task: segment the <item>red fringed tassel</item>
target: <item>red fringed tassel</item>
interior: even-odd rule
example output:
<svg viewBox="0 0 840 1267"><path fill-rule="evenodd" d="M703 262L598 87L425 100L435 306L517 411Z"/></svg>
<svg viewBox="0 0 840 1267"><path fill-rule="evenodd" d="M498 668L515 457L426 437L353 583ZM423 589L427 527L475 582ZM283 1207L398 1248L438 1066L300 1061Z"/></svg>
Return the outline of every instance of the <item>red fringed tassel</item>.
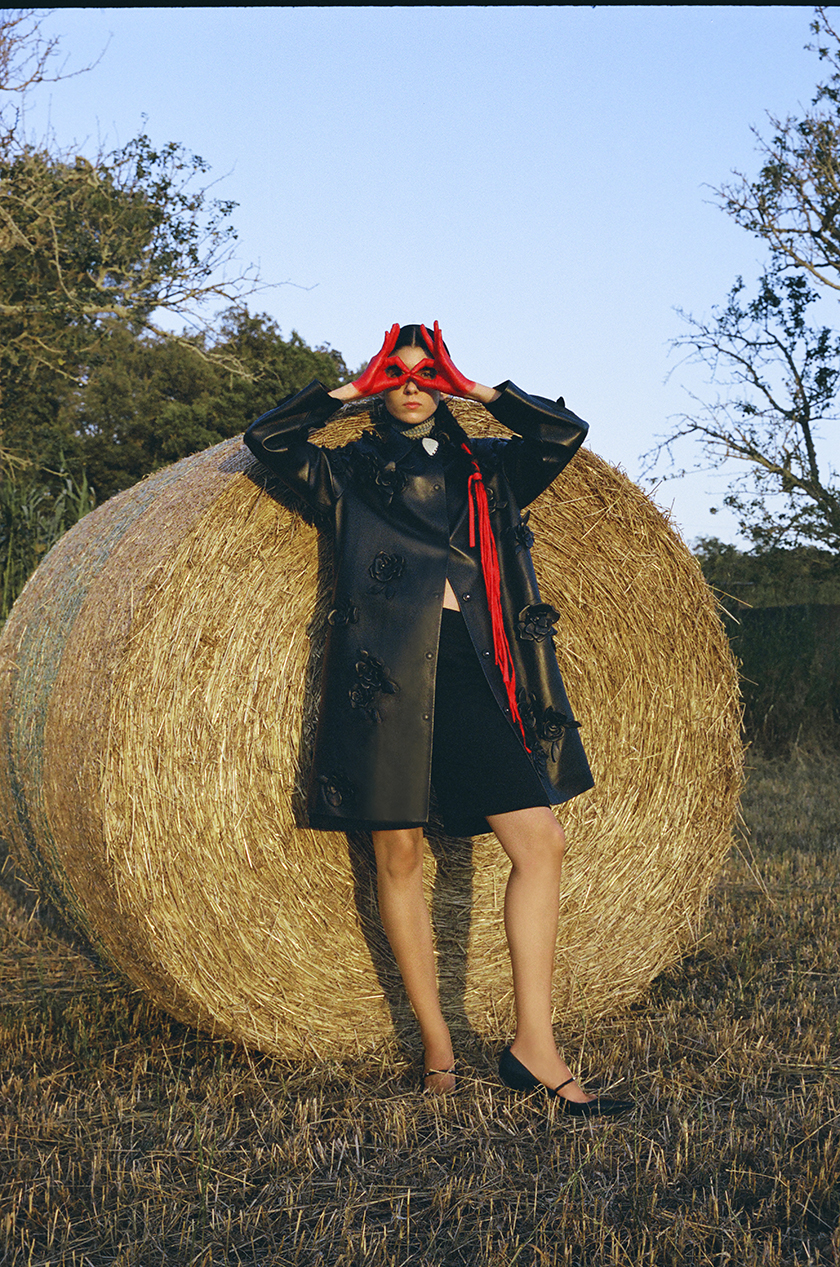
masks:
<svg viewBox="0 0 840 1267"><path fill-rule="evenodd" d="M500 577L497 549L490 521L486 490L480 470L468 446L461 444L472 462L473 472L468 479L468 489L470 548L476 547L476 518L478 522L478 539L482 568L490 611L495 660L501 672L507 695L512 716L519 728L526 750L530 752L525 739L524 729L516 700L516 684L515 671L509 645L504 627L501 602Z"/></svg>

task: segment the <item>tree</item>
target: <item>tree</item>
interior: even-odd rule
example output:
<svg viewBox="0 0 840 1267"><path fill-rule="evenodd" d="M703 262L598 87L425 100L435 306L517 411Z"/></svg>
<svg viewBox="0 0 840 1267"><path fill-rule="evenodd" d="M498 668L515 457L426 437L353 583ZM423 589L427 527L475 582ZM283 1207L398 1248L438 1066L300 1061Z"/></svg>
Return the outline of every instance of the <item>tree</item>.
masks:
<svg viewBox="0 0 840 1267"><path fill-rule="evenodd" d="M202 336L177 341L154 334L139 336L118 319L104 324L103 337L87 365L82 383L64 394L49 426L42 426L30 437L32 463L42 469L63 470L79 483L86 477L100 501L127 487L154 470L242 432L253 419L316 376L330 389L348 378L348 372L340 353L328 347L310 348L294 330L287 341L270 318L238 309L225 313L213 345ZM243 373L233 373L224 366L231 361L243 367ZM28 436L14 432L11 437L21 447Z"/></svg>
<svg viewBox="0 0 840 1267"><path fill-rule="evenodd" d="M0 107L0 149L7 152L17 132L19 117L16 101L38 84L62 80L86 72L91 66L68 71L65 64L56 70L53 63L58 51L59 37L46 37L40 30L45 11L34 9L0 9L0 93L10 94Z"/></svg>
<svg viewBox="0 0 840 1267"><path fill-rule="evenodd" d="M309 348L295 332L286 341L268 317L249 315L243 301L258 287L255 271L234 268L233 202L212 198L204 180L209 165L175 142L158 148L144 133L119 150L90 159L21 136L17 103L33 85L66 77L63 65L56 70L57 41L42 35L42 10L0 10L0 464L7 476L0 485L0 614L4 614L26 577L56 536L99 501L161 466L241 431L253 418L316 375L330 388L348 376L341 354L328 347ZM178 318L180 332L163 327L162 315Z"/></svg>
<svg viewBox="0 0 840 1267"><path fill-rule="evenodd" d="M35 373L44 368L74 380L102 337L105 319L119 318L133 328L176 338L162 330L157 314L170 313L188 321L196 329L207 328L202 312L208 301L238 303L255 288L255 278L243 274L224 280L236 235L229 218L236 204L208 197L206 189L191 187L195 177L207 171L207 164L174 142L158 149L142 134L120 150L94 163L78 155L73 162L27 147L0 160L0 251L4 263L0 283L0 329L8 366L24 363Z"/></svg>
<svg viewBox="0 0 840 1267"><path fill-rule="evenodd" d="M785 275L777 269L761 276L755 297L748 299L742 279L738 278L723 306L706 321L682 314L691 330L674 343L711 369L718 395L711 402L696 401L697 411L684 417L660 449L687 435L700 440L712 465L721 466L735 458L747 465L745 473L736 477L723 502L737 513L741 531L758 549L812 542L837 550L840 546L840 486L833 471L824 472L817 452L821 423L833 418L840 371L840 338L827 326L810 326L807 312L819 297L801 274Z"/></svg>
<svg viewBox="0 0 840 1267"><path fill-rule="evenodd" d="M769 262L751 297L739 277L723 305L705 320L681 313L691 329L673 344L709 369L715 398L700 401L649 456L652 463L682 437L698 438L711 465L721 466L735 459L745 465L723 501L738 514L740 531L760 550L813 542L840 551L840 481L836 472L821 461L820 446L823 425L836 420L840 370L840 339L829 325L809 321L813 304L840 289L840 40L822 8L817 9L810 29L820 42L810 46L830 68L827 81L818 85L811 106L801 118L769 119L774 133L769 141L756 132L763 164L756 179L737 172L734 181L717 190L721 208L769 247Z"/></svg>
<svg viewBox="0 0 840 1267"><path fill-rule="evenodd" d="M700 564L705 578L722 599L724 607L735 613L742 607L755 608L810 604L840 605L840 573L834 553L812 546L802 546L795 549L769 549L756 553L743 553L733 545L712 537L705 537L695 543L694 554Z"/></svg>
<svg viewBox="0 0 840 1267"><path fill-rule="evenodd" d="M38 83L64 76L51 70L57 42L42 36L40 10L0 10L0 399L3 445L10 447L10 432L22 429L24 413L30 426L55 413L56 403L69 388L80 386L104 339L112 337L114 321L122 321L134 335L147 334L180 343L192 356L217 361L235 373L249 373L217 337L219 312L233 304L239 305L259 287L255 270L234 268L235 231L230 219L236 203L212 197L203 180L209 165L176 142L158 147L143 133L115 152L90 159L31 142L20 136L15 100ZM163 327L163 316L176 317L182 325L180 334Z"/></svg>
<svg viewBox="0 0 840 1267"><path fill-rule="evenodd" d="M769 143L753 128L764 161L757 179L735 172L736 180L717 191L722 206L738 224L768 243L777 267L801 269L822 286L840 291L840 76L840 37L829 19L827 7L817 7L810 29L820 43L808 46L831 69L827 82L817 86L811 109L801 118L768 116L774 135Z"/></svg>

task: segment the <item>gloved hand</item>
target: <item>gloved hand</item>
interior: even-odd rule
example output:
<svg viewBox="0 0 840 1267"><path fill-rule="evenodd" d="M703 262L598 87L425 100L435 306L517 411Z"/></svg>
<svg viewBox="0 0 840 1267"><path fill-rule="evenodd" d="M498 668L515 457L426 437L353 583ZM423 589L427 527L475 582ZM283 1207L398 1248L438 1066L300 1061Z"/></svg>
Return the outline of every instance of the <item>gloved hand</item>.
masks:
<svg viewBox="0 0 840 1267"><path fill-rule="evenodd" d="M411 376L417 384L427 391L436 390L460 397L468 396L475 390L476 382L468 379L455 367L444 345L439 323L435 320L433 337L429 335L425 325L420 326L431 356L412 367ZM433 377L425 377L421 372L433 369Z"/></svg>
<svg viewBox="0 0 840 1267"><path fill-rule="evenodd" d="M386 334L382 347L376 355L372 358L363 372L352 384L359 396L367 397L403 385L410 377L409 372L400 359L393 355L399 334L400 326L396 322Z"/></svg>

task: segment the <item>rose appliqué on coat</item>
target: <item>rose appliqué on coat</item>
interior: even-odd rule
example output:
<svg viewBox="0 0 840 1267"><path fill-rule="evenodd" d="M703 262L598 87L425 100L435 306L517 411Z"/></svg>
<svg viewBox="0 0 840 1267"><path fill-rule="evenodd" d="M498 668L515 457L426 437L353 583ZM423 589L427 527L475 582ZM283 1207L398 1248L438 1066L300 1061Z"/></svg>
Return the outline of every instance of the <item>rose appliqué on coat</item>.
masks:
<svg viewBox="0 0 840 1267"><path fill-rule="evenodd" d="M406 559L401 555L379 551L375 556L368 570L369 574L374 582L368 592L374 594L379 594L384 592L387 599L391 599L396 591L395 584L403 575L406 565Z"/></svg>
<svg viewBox="0 0 840 1267"><path fill-rule="evenodd" d="M568 730L580 728L580 724L552 706L547 707L540 713L536 696L522 688L518 694L517 701L526 734L530 740L531 754L540 772L545 772L548 755L554 763L558 760L562 740Z"/></svg>
<svg viewBox="0 0 840 1267"><path fill-rule="evenodd" d="M530 550L534 543L535 537L533 532L528 525L531 511L527 511L520 519L519 523L511 529L516 544L515 549L515 553L519 553L523 549Z"/></svg>
<svg viewBox="0 0 840 1267"><path fill-rule="evenodd" d="M488 510L490 514L496 513L506 508L509 503L505 500L498 498L494 490L491 486L485 484L485 490L487 498Z"/></svg>
<svg viewBox="0 0 840 1267"><path fill-rule="evenodd" d="M517 623L517 636L522 641L529 641L540 642L547 638L553 638L555 633L554 624L560 617L560 613L549 604L545 603L527 605L520 613Z"/></svg>
<svg viewBox="0 0 840 1267"><path fill-rule="evenodd" d="M351 624L357 623L359 619L359 609L351 602L348 600L337 605L334 609L329 612L327 619L329 624L335 627L345 627Z"/></svg>
<svg viewBox="0 0 840 1267"><path fill-rule="evenodd" d="M407 476L396 464L394 460L384 461L377 453L358 449L353 450L350 461L350 468L352 476L358 484L376 487L386 505L390 505L394 495L402 491L407 483ZM376 436L376 442L381 443Z"/></svg>
<svg viewBox="0 0 840 1267"><path fill-rule="evenodd" d="M359 659L355 665L356 681L349 691L351 708L362 711L369 721L377 723L382 720L377 707L377 698L380 694L395 695L399 688L391 678L389 671L382 661L365 650L361 650Z"/></svg>
<svg viewBox="0 0 840 1267"><path fill-rule="evenodd" d="M397 467L394 461L378 466L375 478L375 485L385 496L388 503L392 500L393 496L404 488L407 482L407 477L404 472Z"/></svg>
<svg viewBox="0 0 840 1267"><path fill-rule="evenodd" d="M567 730L580 728L580 723L570 718L564 713L549 706L538 721L537 726L537 733L540 740L549 747L551 760L556 762L559 755L561 742Z"/></svg>
<svg viewBox="0 0 840 1267"><path fill-rule="evenodd" d="M345 776L339 773L333 773L320 776L318 780L321 795L328 805L334 808L341 806L344 801L353 799L355 795L355 787Z"/></svg>

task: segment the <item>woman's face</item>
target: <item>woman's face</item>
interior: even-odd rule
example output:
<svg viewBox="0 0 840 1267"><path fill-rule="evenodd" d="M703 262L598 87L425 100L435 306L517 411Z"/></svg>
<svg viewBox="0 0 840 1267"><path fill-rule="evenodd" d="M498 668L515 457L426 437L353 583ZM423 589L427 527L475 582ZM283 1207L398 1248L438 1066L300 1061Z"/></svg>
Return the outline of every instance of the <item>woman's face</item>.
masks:
<svg viewBox="0 0 840 1267"><path fill-rule="evenodd" d="M412 426L426 421L436 411L440 398L440 391L426 391L416 385L414 381L410 379L401 386L383 393L384 402L389 413L400 422ZM409 370L413 369L419 362L429 357L429 353L420 347L406 346L397 349L395 353ZM425 377L433 377L434 371L430 366L419 373L420 381ZM395 366L394 377L400 376Z"/></svg>

